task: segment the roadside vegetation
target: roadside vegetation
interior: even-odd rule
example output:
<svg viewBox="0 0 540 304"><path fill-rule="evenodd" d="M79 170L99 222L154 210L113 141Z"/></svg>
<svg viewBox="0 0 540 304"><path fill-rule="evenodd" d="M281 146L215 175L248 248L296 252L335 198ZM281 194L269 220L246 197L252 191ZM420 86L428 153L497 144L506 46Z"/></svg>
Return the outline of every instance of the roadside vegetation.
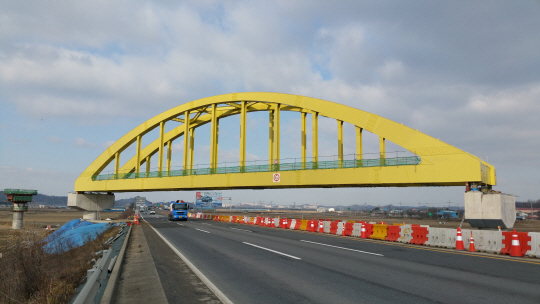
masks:
<svg viewBox="0 0 540 304"><path fill-rule="evenodd" d="M134 215L134 203L131 203L126 209L118 218L119 219L129 219L131 216L131 219Z"/></svg>
<svg viewBox="0 0 540 304"><path fill-rule="evenodd" d="M69 250L59 254L47 254L44 250L42 240L50 234L49 230L33 227L28 229L16 230L5 230L1 233L10 233L9 237L0 239L0 252L2 256L0 260L0 303L10 304L15 303L69 303L76 292L76 288L85 281L87 270L91 268L99 257L96 253L109 247L103 244L106 240L118 233L119 227L111 227L94 240L80 247L75 247L67 240L60 245Z"/></svg>

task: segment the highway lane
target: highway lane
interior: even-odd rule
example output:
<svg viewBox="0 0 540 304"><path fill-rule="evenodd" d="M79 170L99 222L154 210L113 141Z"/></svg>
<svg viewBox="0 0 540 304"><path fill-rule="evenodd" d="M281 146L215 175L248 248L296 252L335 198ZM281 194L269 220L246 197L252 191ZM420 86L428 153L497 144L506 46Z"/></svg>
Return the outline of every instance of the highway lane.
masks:
<svg viewBox="0 0 540 304"><path fill-rule="evenodd" d="M149 223L181 252L234 303L397 303L429 303L433 302L454 303L503 302L540 303L540 263L534 260L530 264L506 260L500 256L484 257L441 251L430 247L404 246L399 244L300 232L246 225L199 220L190 220L186 222L168 222L163 216L144 216Z"/></svg>

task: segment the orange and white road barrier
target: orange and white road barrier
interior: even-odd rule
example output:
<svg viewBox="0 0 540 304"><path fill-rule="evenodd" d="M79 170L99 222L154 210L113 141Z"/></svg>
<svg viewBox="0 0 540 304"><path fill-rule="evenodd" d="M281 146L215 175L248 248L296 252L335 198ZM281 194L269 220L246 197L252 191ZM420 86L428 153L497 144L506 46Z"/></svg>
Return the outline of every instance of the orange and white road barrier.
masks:
<svg viewBox="0 0 540 304"><path fill-rule="evenodd" d="M366 224L362 223L361 230L361 238L367 238L366 233L365 225Z"/></svg>
<svg viewBox="0 0 540 304"><path fill-rule="evenodd" d="M459 226L457 229L456 246L456 250L465 250L463 240L461 229Z"/></svg>
<svg viewBox="0 0 540 304"><path fill-rule="evenodd" d="M475 245L472 232L471 230L471 236L469 246L469 252L476 252L475 247Z"/></svg>
<svg viewBox="0 0 540 304"><path fill-rule="evenodd" d="M510 252L510 256L519 257L523 256L522 255L521 252L521 248L519 238L517 233L515 229L514 230L512 235L512 239Z"/></svg>

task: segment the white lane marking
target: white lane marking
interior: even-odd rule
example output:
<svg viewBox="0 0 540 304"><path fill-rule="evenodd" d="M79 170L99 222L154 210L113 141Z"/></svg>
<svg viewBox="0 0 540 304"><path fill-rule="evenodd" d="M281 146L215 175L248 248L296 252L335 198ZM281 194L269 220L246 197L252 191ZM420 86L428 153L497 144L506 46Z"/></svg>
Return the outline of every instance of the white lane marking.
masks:
<svg viewBox="0 0 540 304"><path fill-rule="evenodd" d="M184 226L183 224L177 223L177 225Z"/></svg>
<svg viewBox="0 0 540 304"><path fill-rule="evenodd" d="M244 242L242 243L255 247L272 252L289 257L294 259L301 260L301 258L290 255L280 252L270 249L256 245L250 243Z"/></svg>
<svg viewBox="0 0 540 304"><path fill-rule="evenodd" d="M203 225L211 225L213 224L201 223Z"/></svg>
<svg viewBox="0 0 540 304"><path fill-rule="evenodd" d="M337 248L347 250L363 253L368 254L380 256L384 256L384 255L376 253L374 253L363 251L353 249L342 247L331 245L320 243L309 241L304 240L300 240L300 241L315 244L320 245Z"/></svg>
<svg viewBox="0 0 540 304"><path fill-rule="evenodd" d="M159 232L151 225L150 226L164 241L186 264L201 280L224 304L233 304L233 302L227 298L227 296L220 290L198 269L175 247Z"/></svg>
<svg viewBox="0 0 540 304"><path fill-rule="evenodd" d="M241 231L250 232L251 232L253 231L241 229L230 227L228 228Z"/></svg>
<svg viewBox="0 0 540 304"><path fill-rule="evenodd" d="M211 232L200 229L195 228L195 230L201 231L202 232L209 233Z"/></svg>

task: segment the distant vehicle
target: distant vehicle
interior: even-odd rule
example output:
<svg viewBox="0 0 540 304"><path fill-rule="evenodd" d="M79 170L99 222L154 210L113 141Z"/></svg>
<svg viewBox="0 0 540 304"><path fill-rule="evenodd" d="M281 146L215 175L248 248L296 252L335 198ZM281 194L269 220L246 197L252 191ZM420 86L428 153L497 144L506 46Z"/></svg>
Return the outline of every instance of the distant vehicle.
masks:
<svg viewBox="0 0 540 304"><path fill-rule="evenodd" d="M107 218L104 220L110 221L113 219L111 218Z"/></svg>
<svg viewBox="0 0 540 304"><path fill-rule="evenodd" d="M168 217L169 221L180 220L182 220L187 221L188 205L187 203L182 200L177 200L177 201L170 204L169 209L169 213Z"/></svg>
<svg viewBox="0 0 540 304"><path fill-rule="evenodd" d="M156 214L154 210L151 210L149 214L150 214L153 215L151 214Z"/></svg>

